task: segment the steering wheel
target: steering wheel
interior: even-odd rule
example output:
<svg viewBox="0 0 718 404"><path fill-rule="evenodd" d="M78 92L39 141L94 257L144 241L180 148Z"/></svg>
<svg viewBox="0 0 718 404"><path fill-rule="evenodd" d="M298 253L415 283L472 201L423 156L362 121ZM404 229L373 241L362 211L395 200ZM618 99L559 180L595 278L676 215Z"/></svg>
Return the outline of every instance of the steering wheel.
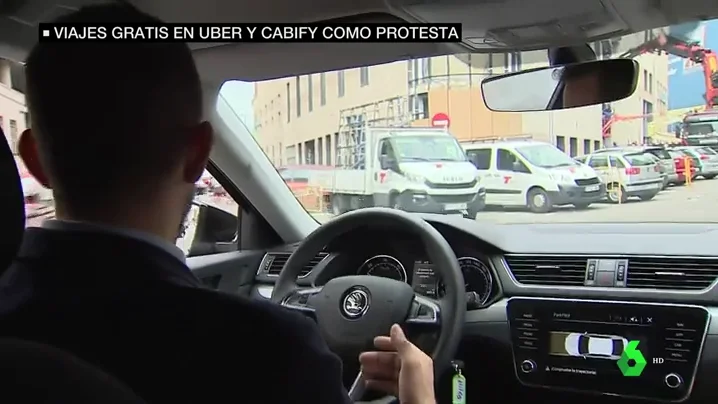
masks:
<svg viewBox="0 0 718 404"><path fill-rule="evenodd" d="M419 217L398 210L386 208L365 208L341 215L319 227L303 241L285 263L273 290L271 300L290 309L313 312L325 341L334 352L358 352L371 346L374 337L388 334L392 324L416 323L427 325L432 332L439 331L437 343L431 355L437 371L443 370L452 360L460 342L465 319L466 303L464 280L457 258L449 244L437 230ZM375 226L379 228L390 226L419 236L430 260L445 286L444 296L437 299L429 298L415 293L409 284L396 280L373 276L347 276L331 279L322 287L299 289L296 280L302 269L306 265L333 240L354 230L366 226ZM349 392L350 398L355 401L362 400L365 391L362 375L360 372Z"/></svg>

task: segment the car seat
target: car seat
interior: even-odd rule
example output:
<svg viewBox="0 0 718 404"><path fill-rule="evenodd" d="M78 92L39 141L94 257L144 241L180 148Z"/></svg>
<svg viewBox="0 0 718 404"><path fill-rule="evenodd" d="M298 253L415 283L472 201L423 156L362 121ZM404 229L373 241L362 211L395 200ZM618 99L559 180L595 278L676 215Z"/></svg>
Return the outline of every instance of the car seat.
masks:
<svg viewBox="0 0 718 404"><path fill-rule="evenodd" d="M145 402L121 383L102 371L59 349L38 343L13 339L0 339L0 388L6 397L18 397L13 402L46 404L53 403L100 404L141 404ZM0 245L0 272L4 272L10 265L15 257L20 246L25 228L25 210L22 186L15 160L4 133L0 127L0 189L2 189L0 200L0 231L4 232L3 241Z"/></svg>
<svg viewBox="0 0 718 404"><path fill-rule="evenodd" d="M141 404L145 403L128 388L108 374L77 358L59 349L38 343L14 339L0 339L0 387L5 397L17 397L11 401L17 403L49 404L62 403L85 404Z"/></svg>

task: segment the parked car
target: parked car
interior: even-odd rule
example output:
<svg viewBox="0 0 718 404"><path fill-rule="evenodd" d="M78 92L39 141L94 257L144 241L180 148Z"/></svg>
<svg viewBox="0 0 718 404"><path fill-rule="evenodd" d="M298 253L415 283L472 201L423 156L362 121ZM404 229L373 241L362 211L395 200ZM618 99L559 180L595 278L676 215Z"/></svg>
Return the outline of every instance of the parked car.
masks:
<svg viewBox="0 0 718 404"><path fill-rule="evenodd" d="M681 146L674 148L691 156L697 167L696 177L702 177L705 179L712 179L718 176L718 154L712 148L697 146Z"/></svg>
<svg viewBox="0 0 718 404"><path fill-rule="evenodd" d="M687 178L687 173L686 160L690 161L690 179L694 178L698 169L696 159L691 157L683 151L679 150L671 149L667 151L673 159L675 167L676 172L678 176L678 181L675 185L685 185Z"/></svg>
<svg viewBox="0 0 718 404"><path fill-rule="evenodd" d="M619 360L628 344L628 340L622 336L581 333L571 333L566 336L565 343L566 353L571 356L600 359Z"/></svg>
<svg viewBox="0 0 718 404"><path fill-rule="evenodd" d="M626 147L618 147L602 149L596 151L593 153L620 152L647 153L653 155L659 160L664 176L664 188L669 185L678 185L678 175L675 169L675 165L673 159L668 152L665 147L659 146L628 146Z"/></svg>
<svg viewBox="0 0 718 404"><path fill-rule="evenodd" d="M614 151L608 152L596 153L583 157L578 161L583 161L597 172L606 186L608 200L613 203L622 203L632 197L637 197L643 201L651 200L663 189L664 181L661 171L661 166L652 155L641 152L630 152Z"/></svg>

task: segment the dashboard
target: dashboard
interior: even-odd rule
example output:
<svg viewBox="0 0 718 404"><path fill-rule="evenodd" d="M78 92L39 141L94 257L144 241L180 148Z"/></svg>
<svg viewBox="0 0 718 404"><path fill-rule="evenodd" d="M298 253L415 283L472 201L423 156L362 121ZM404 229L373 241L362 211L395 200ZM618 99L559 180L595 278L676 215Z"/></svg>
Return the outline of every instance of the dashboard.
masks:
<svg viewBox="0 0 718 404"><path fill-rule="evenodd" d="M458 257L464 277L468 302L463 341L457 358L463 361L470 394L475 389L477 402L544 399L559 403L580 400L592 404L610 400L622 402L678 402L695 403L718 398L713 385L718 368L718 321L713 321L718 314L718 225L677 223L625 224L536 224L496 225L437 215L421 215L445 237ZM337 276L361 274L387 277L408 282L418 293L432 297L441 296L442 284L417 237L392 231L367 229L338 240L308 266L298 285L309 287L320 285ZM256 297L269 297L274 278L267 260L290 254L293 247L287 246L284 251L268 252L257 273Z"/></svg>

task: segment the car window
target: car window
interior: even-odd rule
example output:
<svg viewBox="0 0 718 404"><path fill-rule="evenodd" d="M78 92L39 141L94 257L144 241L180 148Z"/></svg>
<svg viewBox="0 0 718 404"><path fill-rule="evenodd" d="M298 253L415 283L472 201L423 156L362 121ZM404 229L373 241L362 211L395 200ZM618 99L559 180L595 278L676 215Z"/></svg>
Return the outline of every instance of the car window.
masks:
<svg viewBox="0 0 718 404"><path fill-rule="evenodd" d="M654 159L650 156L644 153L639 154L626 154L623 156L628 162L632 166L639 166L654 165L655 163Z"/></svg>
<svg viewBox="0 0 718 404"><path fill-rule="evenodd" d="M603 168L608 167L608 158L604 156L592 156L589 162L589 166L593 167L594 168Z"/></svg>
<svg viewBox="0 0 718 404"><path fill-rule="evenodd" d="M670 154L672 158L682 158L686 156L687 155L683 152L678 150L671 150L667 152Z"/></svg>
<svg viewBox="0 0 718 404"><path fill-rule="evenodd" d="M522 172L527 173L531 171L528 168L513 152L507 149L499 148L497 151L497 166L498 170L507 171Z"/></svg>
<svg viewBox="0 0 718 404"><path fill-rule="evenodd" d="M651 149L649 152L654 155L660 159L669 159L671 158L669 153L666 150L662 149Z"/></svg>
<svg viewBox="0 0 718 404"><path fill-rule="evenodd" d="M492 149L473 149L466 152L469 159L476 167L478 169L482 170L486 170L490 169L491 165L491 161Z"/></svg>
<svg viewBox="0 0 718 404"><path fill-rule="evenodd" d="M702 147L704 148L698 148L697 150L700 154L707 155L718 155L713 149L706 147Z"/></svg>
<svg viewBox="0 0 718 404"><path fill-rule="evenodd" d="M625 164L618 158L614 156L610 156L609 159L609 161L610 167L621 168L625 168Z"/></svg>

